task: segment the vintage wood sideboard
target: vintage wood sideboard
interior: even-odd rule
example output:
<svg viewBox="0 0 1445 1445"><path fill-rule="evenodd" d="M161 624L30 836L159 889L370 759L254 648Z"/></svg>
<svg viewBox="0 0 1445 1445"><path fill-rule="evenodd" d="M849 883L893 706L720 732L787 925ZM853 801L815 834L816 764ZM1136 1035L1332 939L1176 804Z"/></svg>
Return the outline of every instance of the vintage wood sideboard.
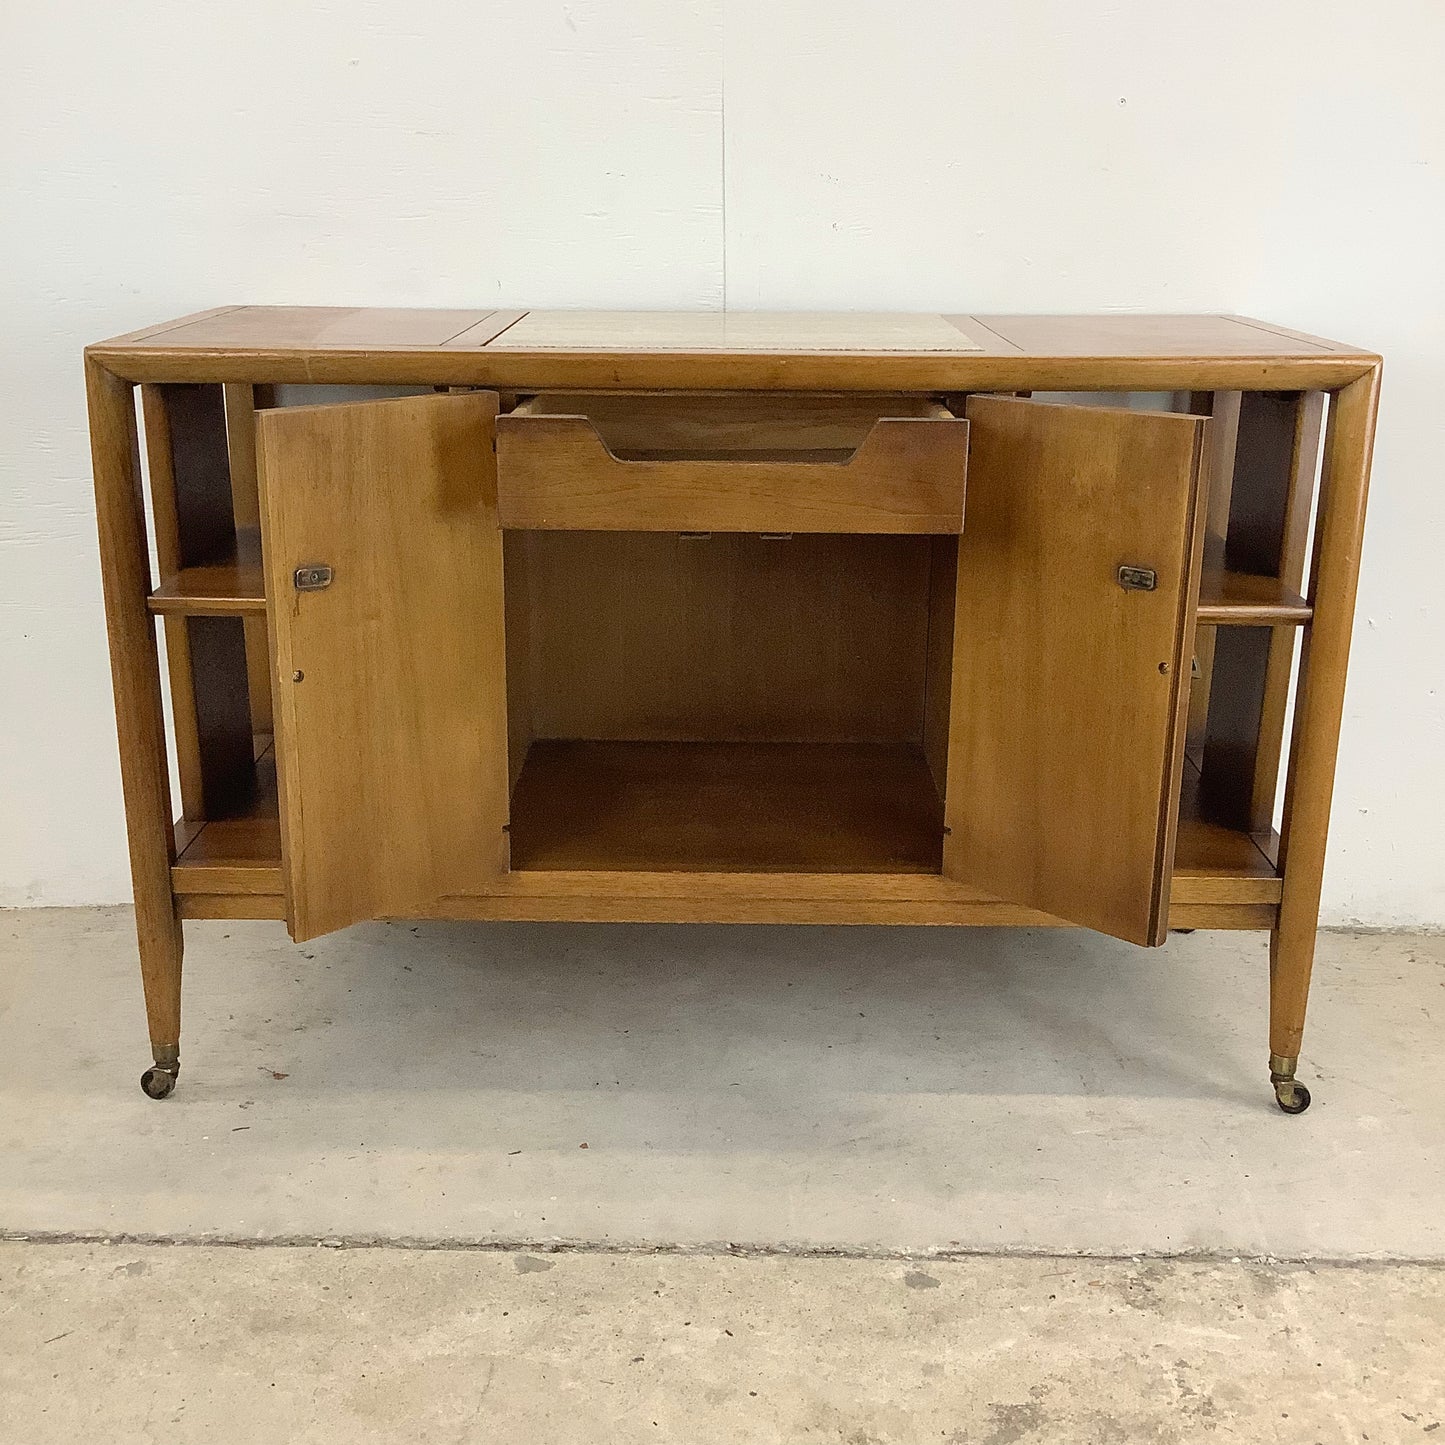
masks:
<svg viewBox="0 0 1445 1445"><path fill-rule="evenodd" d="M142 973L154 1063L141 1082L152 1098L171 1093L179 1067L183 919L283 919L298 942L371 918L1082 926L1150 946L1173 927L1269 931L1269 1070L1279 1107L1298 1114L1310 1098L1296 1078L1315 937L1381 365L1375 354L1252 320L1221 316L496 312L240 306L199 313L89 347L86 368L101 552Z"/></svg>

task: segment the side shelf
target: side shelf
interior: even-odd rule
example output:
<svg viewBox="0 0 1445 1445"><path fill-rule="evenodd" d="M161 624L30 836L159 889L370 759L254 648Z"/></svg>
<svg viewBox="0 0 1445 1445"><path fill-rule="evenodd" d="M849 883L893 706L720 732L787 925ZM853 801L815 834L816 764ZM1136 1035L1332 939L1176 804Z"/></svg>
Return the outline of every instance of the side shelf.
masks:
<svg viewBox="0 0 1445 1445"><path fill-rule="evenodd" d="M214 562L181 568L164 577L149 598L149 608L155 615L176 616L265 615L265 599L259 527L237 528L235 550L230 556Z"/></svg>
<svg viewBox="0 0 1445 1445"><path fill-rule="evenodd" d="M1311 618L1313 609L1309 603L1278 578L1237 572L1206 570L1202 576L1197 616L1200 622L1225 626L1258 626L1301 625Z"/></svg>

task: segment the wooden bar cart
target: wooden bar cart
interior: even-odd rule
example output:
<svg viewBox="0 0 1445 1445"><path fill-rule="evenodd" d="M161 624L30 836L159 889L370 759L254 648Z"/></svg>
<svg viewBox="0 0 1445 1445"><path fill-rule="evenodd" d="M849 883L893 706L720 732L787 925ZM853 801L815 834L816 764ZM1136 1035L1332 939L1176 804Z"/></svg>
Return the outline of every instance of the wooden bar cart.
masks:
<svg viewBox="0 0 1445 1445"><path fill-rule="evenodd" d="M1086 926L1142 945L1160 945L1172 927L1269 931L1270 1075L1280 1109L1301 1113L1310 1095L1296 1077L1312 963L1381 364L1373 353L1236 317L554 312L231 307L176 320L90 347L86 362L100 539L141 963L154 1062L141 1081L152 1098L170 1094L178 1073L183 919L282 919L298 941L372 918Z"/></svg>

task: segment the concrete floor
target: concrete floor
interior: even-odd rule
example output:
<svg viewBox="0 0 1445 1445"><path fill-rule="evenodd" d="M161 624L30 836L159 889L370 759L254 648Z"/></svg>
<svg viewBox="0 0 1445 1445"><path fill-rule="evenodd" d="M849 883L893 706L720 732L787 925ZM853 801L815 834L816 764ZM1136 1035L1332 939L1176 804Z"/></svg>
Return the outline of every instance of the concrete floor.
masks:
<svg viewBox="0 0 1445 1445"><path fill-rule="evenodd" d="M130 919L122 909L0 913L0 1236L0 1440L366 1440L483 1438L1020 1442L1417 1440L1441 1430L1445 1272L1425 1262L1445 1259L1445 1077L1438 1068L1445 937L1323 935L1305 1063L1316 1106L1296 1120L1275 1111L1264 1075L1264 939L1201 932L1149 953L1082 933L943 930L370 925L297 949L277 924L189 925L184 1071L175 1097L157 1105L135 1086L147 1058ZM283 1248L285 1241L384 1244L388 1247Z"/></svg>
<svg viewBox="0 0 1445 1445"><path fill-rule="evenodd" d="M26 1445L329 1442L721 1442L942 1442L946 1445L1140 1445L1144 1442L1420 1442L1440 1441L1445 1422L1439 1342L1445 1331L1445 1269L1415 1266L1328 1267L980 1258L948 1261L512 1254L495 1252L10 1244L0 1250L0 1440Z"/></svg>
<svg viewBox="0 0 1445 1445"><path fill-rule="evenodd" d="M189 924L182 1081L171 1100L147 1101L136 1082L148 1058L130 916L122 910L0 913L0 1226L11 1230L211 1238L711 1244L876 1251L1016 1250L1134 1255L1200 1251L1288 1257L1445 1259L1445 1072L1437 1067L1445 1021L1445 937L1323 935L1303 1069L1316 1103L1298 1119L1278 1113L1266 1077L1264 937L1199 932L1151 952L1075 931L524 925L364 925L298 949L276 923Z"/></svg>

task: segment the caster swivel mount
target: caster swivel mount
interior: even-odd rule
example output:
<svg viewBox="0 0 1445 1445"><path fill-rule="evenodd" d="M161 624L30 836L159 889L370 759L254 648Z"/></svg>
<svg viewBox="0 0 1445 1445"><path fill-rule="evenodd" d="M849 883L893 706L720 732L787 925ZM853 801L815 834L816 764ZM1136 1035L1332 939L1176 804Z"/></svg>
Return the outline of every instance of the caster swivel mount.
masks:
<svg viewBox="0 0 1445 1445"><path fill-rule="evenodd" d="M1275 1055L1270 1055L1270 1076L1278 1106L1286 1114L1296 1115L1304 1112L1310 1107L1311 1097L1308 1088L1294 1078L1298 1059Z"/></svg>
<svg viewBox="0 0 1445 1445"><path fill-rule="evenodd" d="M140 1082L142 1090L149 1098L158 1100L168 1097L174 1089L179 1071L179 1055L178 1046L157 1046L154 1051L155 1063L142 1074Z"/></svg>

